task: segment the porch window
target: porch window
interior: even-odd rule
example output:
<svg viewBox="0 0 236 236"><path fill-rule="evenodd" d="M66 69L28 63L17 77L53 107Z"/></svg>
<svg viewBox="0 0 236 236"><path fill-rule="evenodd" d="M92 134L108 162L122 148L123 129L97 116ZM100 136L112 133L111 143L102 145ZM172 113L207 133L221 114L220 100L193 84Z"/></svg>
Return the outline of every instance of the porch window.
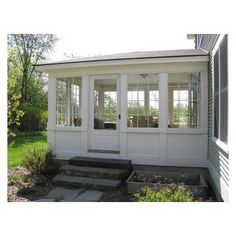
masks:
<svg viewBox="0 0 236 236"><path fill-rule="evenodd" d="M135 75L128 75L128 92L127 97L128 101L128 127L133 128L157 128L159 124L159 93L158 78L157 74L139 74Z"/></svg>
<svg viewBox="0 0 236 236"><path fill-rule="evenodd" d="M168 109L169 116L168 125L169 128L199 128L200 126L200 73L169 73L168 90L168 98L169 102Z"/></svg>
<svg viewBox="0 0 236 236"><path fill-rule="evenodd" d="M57 79L56 88L57 95L56 102L56 125L61 126L81 126L82 122L81 113L81 91L82 79L77 77L78 78L74 78L70 77L71 78L59 78Z"/></svg>

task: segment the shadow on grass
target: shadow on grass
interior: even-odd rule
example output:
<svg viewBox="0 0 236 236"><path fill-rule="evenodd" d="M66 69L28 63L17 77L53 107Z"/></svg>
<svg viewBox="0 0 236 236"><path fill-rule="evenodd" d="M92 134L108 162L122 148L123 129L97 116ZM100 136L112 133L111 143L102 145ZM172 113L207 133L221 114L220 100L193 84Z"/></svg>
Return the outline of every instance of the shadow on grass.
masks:
<svg viewBox="0 0 236 236"><path fill-rule="evenodd" d="M9 142L9 147L12 148L17 148L22 147L22 145L32 144L37 143L45 143L47 139L47 137L45 136L25 136L21 137L19 136L20 137L15 137L14 139Z"/></svg>

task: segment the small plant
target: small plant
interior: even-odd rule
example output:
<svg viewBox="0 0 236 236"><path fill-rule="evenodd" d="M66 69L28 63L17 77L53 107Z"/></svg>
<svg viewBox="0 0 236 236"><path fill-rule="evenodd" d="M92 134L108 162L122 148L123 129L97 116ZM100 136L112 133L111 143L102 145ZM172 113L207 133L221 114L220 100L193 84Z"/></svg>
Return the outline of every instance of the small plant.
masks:
<svg viewBox="0 0 236 236"><path fill-rule="evenodd" d="M25 186L25 187L20 188L17 193L18 194L22 196L32 194L34 194L36 191L34 188Z"/></svg>
<svg viewBox="0 0 236 236"><path fill-rule="evenodd" d="M161 188L160 190L156 192L151 189L150 187L146 187L142 188L140 192L135 193L134 196L138 202L190 202L194 201L190 191L183 185L179 185L176 189L165 187Z"/></svg>
<svg viewBox="0 0 236 236"><path fill-rule="evenodd" d="M33 175L32 181L34 185L41 186L45 186L46 185L48 181L46 177L43 175L35 175L34 177Z"/></svg>
<svg viewBox="0 0 236 236"><path fill-rule="evenodd" d="M59 167L57 162L55 160L55 154L50 150L45 149L47 148L37 147L31 147L29 146L23 154L21 164L31 172L32 174L37 175L51 175L57 173Z"/></svg>
<svg viewBox="0 0 236 236"><path fill-rule="evenodd" d="M10 185L14 185L20 183L22 180L21 176L18 174L12 174L8 176L8 184Z"/></svg>

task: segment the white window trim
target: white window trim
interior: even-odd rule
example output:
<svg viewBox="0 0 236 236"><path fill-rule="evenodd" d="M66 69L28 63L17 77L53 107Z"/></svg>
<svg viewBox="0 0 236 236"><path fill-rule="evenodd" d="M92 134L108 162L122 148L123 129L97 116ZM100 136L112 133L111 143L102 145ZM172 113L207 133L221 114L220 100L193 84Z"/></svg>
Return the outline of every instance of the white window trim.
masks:
<svg viewBox="0 0 236 236"><path fill-rule="evenodd" d="M196 130L201 132L201 129L203 132L207 132L208 126L208 107L206 106L207 102L208 95L207 92L207 85L208 73L206 72L198 71L200 72L195 72L200 74L200 126L196 128L171 128L167 127L168 132L169 131L171 130L175 131L180 130L181 132L185 130L189 130L194 133L193 131ZM168 105L169 107L169 101L167 98ZM167 120L168 118L168 110L167 112ZM178 72L170 72L173 73L180 73ZM193 72L185 72L188 73L195 73ZM168 93L168 88L167 90L167 95ZM168 124L167 125L168 127Z"/></svg>
<svg viewBox="0 0 236 236"><path fill-rule="evenodd" d="M218 147L222 150L227 154L229 154L229 149L228 145L224 143L219 139L218 139L215 137L211 137L211 141Z"/></svg>
<svg viewBox="0 0 236 236"><path fill-rule="evenodd" d="M151 133L155 132L155 131L160 129L160 115L161 111L160 104L160 92L161 90L160 79L161 81L160 76L164 73L146 71L142 71L140 72L135 72L137 73L131 72L125 74L126 76L126 111L125 110L126 116L126 121L125 125L122 130L126 130L126 132L130 132L135 131L133 132L138 132L143 130L145 134L145 130ZM158 101L159 107L159 126L155 128L151 127L128 127L127 123L128 113L128 94L127 96L129 89L128 91L129 85L128 86L129 79L129 75L137 75L139 74L156 74L158 78L158 87L159 97ZM167 74L166 72L165 74Z"/></svg>
<svg viewBox="0 0 236 236"><path fill-rule="evenodd" d="M62 130L69 131L74 130L79 131L77 130L81 130L85 129L81 127L84 127L83 122L83 117L84 119L82 112L83 114L83 98L82 101L80 103L80 115L82 119L82 124L81 126L69 125L58 125L57 122L57 116L56 118L57 112L57 79L77 78L79 78L81 79L82 86L82 90L80 85L80 91L81 91L79 95L83 97L82 93L84 89L83 88L84 76L74 74L71 76L58 76L53 78L54 80L54 90L55 99L54 97L55 107L55 113L52 114L55 116L54 119L53 124L54 122L54 130Z"/></svg>

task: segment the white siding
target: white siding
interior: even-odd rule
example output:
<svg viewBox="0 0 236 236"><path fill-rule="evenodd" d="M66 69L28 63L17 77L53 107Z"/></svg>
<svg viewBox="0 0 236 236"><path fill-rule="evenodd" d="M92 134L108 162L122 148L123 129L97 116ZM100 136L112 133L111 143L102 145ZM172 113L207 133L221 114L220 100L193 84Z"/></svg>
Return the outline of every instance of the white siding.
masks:
<svg viewBox="0 0 236 236"><path fill-rule="evenodd" d="M209 70L208 93L208 99L209 103L208 110L208 129L209 135L208 142L209 170L212 184L218 198L220 198L225 201L228 201L229 173L229 158L228 153L223 150L217 143L214 139L214 127L213 120L214 116L213 105L214 101L213 100L213 87L214 89L213 78L214 74L213 73L213 55L211 54L210 59L209 66Z"/></svg>

